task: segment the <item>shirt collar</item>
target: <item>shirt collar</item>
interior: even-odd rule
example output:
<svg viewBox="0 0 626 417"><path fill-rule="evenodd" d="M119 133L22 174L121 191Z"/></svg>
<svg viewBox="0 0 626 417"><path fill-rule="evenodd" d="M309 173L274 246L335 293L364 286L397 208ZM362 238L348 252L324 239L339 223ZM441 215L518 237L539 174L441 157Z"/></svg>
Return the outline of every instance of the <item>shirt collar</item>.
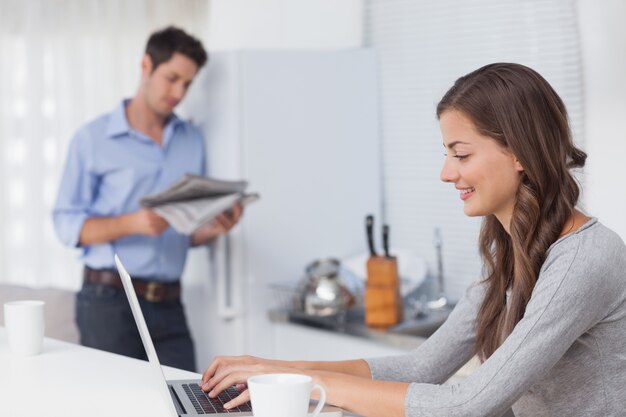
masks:
<svg viewBox="0 0 626 417"><path fill-rule="evenodd" d="M126 106L131 99L123 99L120 103L110 114L107 130L107 136L112 138L128 134L131 129L128 123L125 111ZM166 124L165 129L167 129L170 125L172 129L185 122L176 115L177 114L172 113L171 117Z"/></svg>
<svg viewBox="0 0 626 417"><path fill-rule="evenodd" d="M126 99L121 101L121 102L110 114L106 133L108 137L114 137L129 133L130 128L125 114L125 109L127 102L128 104L129 99Z"/></svg>

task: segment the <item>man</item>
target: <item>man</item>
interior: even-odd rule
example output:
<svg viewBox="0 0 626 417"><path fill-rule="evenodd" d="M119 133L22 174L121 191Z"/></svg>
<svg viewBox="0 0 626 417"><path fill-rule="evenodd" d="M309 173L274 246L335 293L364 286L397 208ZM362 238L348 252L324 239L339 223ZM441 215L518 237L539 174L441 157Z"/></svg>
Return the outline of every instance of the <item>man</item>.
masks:
<svg viewBox="0 0 626 417"><path fill-rule="evenodd" d="M162 191L186 173L205 175L205 152L203 138L198 130L175 115L172 111L183 98L197 73L207 60L207 54L199 41L178 28L169 27L151 34L141 64L141 81L134 98L123 101L115 110L98 118L79 129L71 143L53 215L56 233L67 246L82 248L85 265L82 288L77 295L76 318L82 345L139 358L145 358L145 352L129 308L119 276L115 270L113 256L117 252L131 275L160 360L165 365L195 371L194 348L180 299L180 279L189 247L207 242L232 228L238 221L242 210L238 204L189 236L177 233L166 221L151 210L139 207L141 197Z"/></svg>

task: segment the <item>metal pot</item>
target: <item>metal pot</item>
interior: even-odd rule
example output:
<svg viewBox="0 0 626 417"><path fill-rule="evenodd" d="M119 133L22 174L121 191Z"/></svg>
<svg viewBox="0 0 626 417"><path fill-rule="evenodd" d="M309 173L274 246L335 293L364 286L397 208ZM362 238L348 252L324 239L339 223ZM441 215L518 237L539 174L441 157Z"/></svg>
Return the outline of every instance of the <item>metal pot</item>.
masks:
<svg viewBox="0 0 626 417"><path fill-rule="evenodd" d="M301 287L301 295L303 302L304 310L306 314L317 316L329 316L339 314L344 312L355 302L355 296L350 290L345 278L345 273L341 268L340 261L333 258L315 260L306 267L306 274Z"/></svg>

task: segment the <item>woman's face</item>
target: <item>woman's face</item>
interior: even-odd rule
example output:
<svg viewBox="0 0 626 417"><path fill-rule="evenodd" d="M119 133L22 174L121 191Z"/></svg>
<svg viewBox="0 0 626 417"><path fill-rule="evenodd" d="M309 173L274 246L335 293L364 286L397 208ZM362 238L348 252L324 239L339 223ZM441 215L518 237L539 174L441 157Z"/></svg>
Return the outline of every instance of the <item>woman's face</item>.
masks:
<svg viewBox="0 0 626 417"><path fill-rule="evenodd" d="M448 150L440 176L442 181L454 183L464 204L464 213L469 216L485 216L493 213L508 231L508 229L523 168L512 153L493 139L478 132L474 125L464 113L454 110L447 110L440 116L440 126L443 138L444 147Z"/></svg>

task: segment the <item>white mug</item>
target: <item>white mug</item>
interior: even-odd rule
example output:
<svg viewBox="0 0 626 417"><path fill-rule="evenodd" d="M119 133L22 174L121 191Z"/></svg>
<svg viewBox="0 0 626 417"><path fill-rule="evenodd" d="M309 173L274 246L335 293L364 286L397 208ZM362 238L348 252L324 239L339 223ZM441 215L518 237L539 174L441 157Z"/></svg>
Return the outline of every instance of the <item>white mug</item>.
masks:
<svg viewBox="0 0 626 417"><path fill-rule="evenodd" d="M326 398L325 389L318 384L314 384L310 376L298 374L264 374L248 378L247 383L250 394L253 413L254 417L316 417L324 406ZM312 414L308 414L311 391L317 388L320 392L320 400Z"/></svg>
<svg viewBox="0 0 626 417"><path fill-rule="evenodd" d="M41 352L43 343L44 331L44 302L37 300L23 300L4 303L4 321L10 348L14 353L26 356L35 355Z"/></svg>

